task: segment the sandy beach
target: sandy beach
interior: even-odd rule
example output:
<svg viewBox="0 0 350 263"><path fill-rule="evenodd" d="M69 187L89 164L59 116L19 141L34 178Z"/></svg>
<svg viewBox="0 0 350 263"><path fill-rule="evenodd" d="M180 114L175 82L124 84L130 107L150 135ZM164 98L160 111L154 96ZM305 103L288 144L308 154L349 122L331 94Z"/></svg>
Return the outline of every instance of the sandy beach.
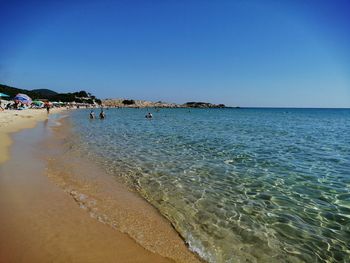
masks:
<svg viewBox="0 0 350 263"><path fill-rule="evenodd" d="M0 183L0 232L0 262L137 262L199 262L198 258L189 251L182 240L168 222L151 206L147 202L128 191L109 178L105 177L101 180L94 180L100 171L90 167L84 169L84 178L74 178L74 186L69 188L65 187L76 171L83 167L79 161L75 162L70 171L65 170L68 163L58 157L57 144L63 135L55 141L50 140L48 129L51 123L47 119L46 111L36 110L1 112L0 135L1 149ZM104 204L113 204L119 217L115 217L109 222L102 220L100 216L91 213L97 207L87 207L91 199L100 201L105 200ZM86 199L89 187L95 190L94 195L90 195L90 199ZM118 187L114 194L110 187L107 191L107 185Z"/></svg>

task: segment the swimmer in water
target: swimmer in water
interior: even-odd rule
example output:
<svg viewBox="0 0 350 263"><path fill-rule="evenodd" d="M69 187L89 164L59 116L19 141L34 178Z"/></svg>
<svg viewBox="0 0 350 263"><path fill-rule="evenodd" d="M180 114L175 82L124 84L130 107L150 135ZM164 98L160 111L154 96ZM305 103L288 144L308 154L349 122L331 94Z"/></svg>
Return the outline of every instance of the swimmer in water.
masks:
<svg viewBox="0 0 350 263"><path fill-rule="evenodd" d="M95 118L95 114L93 110L91 110L90 115L90 119L94 119Z"/></svg>
<svg viewBox="0 0 350 263"><path fill-rule="evenodd" d="M100 119L105 119L105 114L103 110L101 108L101 111L99 115Z"/></svg>
<svg viewBox="0 0 350 263"><path fill-rule="evenodd" d="M148 113L145 117L145 118L150 119L154 118L153 117L153 116L149 111Z"/></svg>

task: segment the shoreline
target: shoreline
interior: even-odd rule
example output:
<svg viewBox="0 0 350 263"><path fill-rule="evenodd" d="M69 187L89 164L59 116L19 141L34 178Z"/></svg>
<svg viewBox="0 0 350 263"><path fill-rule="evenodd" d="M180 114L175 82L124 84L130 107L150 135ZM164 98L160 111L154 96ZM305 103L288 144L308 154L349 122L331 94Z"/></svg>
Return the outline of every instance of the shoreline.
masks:
<svg viewBox="0 0 350 263"><path fill-rule="evenodd" d="M74 199L79 206L88 212L90 216L111 227L126 234L147 250L178 262L203 262L198 255L189 250L181 236L175 229L169 220L164 217L158 210L137 192L132 190L119 180L109 174L92 160L85 157L86 153L75 147L76 142L72 143L71 139L73 135L70 127L70 119L67 118L60 121L61 125L53 128L54 139L47 141L46 149L50 149L54 152L49 153L50 157L48 160L48 176L58 185Z"/></svg>
<svg viewBox="0 0 350 263"><path fill-rule="evenodd" d="M61 132L68 127L50 127L52 135L48 136L48 126L50 122L47 118L47 114L26 112L14 117L27 120L21 124L14 120L3 129L0 134L0 149L3 157L0 161L0 188L6 189L0 191L0 208L7 216L0 216L0 229L4 234L0 240L0 262L44 262L52 258L56 262L116 262L183 262L200 262L197 256L188 250L184 242L166 219L161 216L158 211L145 200L126 190L111 178L104 176L102 180L98 180L100 190L94 192L94 196L82 191L87 189L88 182L94 184L101 174L100 170L85 169L84 174L89 176L81 179L80 186L73 170L84 168L85 164L76 158L76 163L68 170L56 168L65 162L57 163L57 156L65 156L64 148L58 149L58 145L66 134ZM97 202L108 204L112 204L121 217L117 220L113 217L114 225L97 213L95 209L100 209L104 214L103 206L95 207L90 205ZM154 222L163 224L161 233L167 233L171 238L159 244L159 232L144 232L142 227ZM113 196L114 188L107 189L107 185L117 187L118 196ZM13 193L18 196L29 194L19 203ZM67 182L72 179L76 180L68 192ZM29 163L32 170L23 172L24 167ZM131 232L129 222L137 222ZM90 246L95 247L88 252L81 250ZM154 216L148 222L144 222L150 214ZM129 206L133 207L132 212L124 210ZM41 145L34 150L33 142ZM30 225L26 226L25 219L32 221ZM16 163L24 163L20 167L16 167ZM144 236L144 242L140 241L139 237ZM109 209L113 207L107 205L104 209ZM77 226L70 222L79 222ZM23 251L23 245L29 249ZM24 233L20 233L18 229L22 229ZM58 220L64 218L63 223ZM24 141L29 137L28 143ZM38 233L31 230L35 228ZM91 240L86 240L86 235ZM61 177L57 177L57 171ZM57 250L56 246L63 250ZM61 133L60 138L56 137ZM166 249L170 251L161 251Z"/></svg>

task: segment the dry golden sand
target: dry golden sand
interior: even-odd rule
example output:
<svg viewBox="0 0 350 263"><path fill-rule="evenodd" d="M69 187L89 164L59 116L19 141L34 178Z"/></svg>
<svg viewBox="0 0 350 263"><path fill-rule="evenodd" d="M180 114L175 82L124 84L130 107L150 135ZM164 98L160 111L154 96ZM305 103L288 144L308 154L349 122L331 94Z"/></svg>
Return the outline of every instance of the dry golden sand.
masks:
<svg viewBox="0 0 350 263"><path fill-rule="evenodd" d="M103 193L96 191L88 197L95 200L121 198L123 202L111 202L127 220L123 223L122 217L116 218L118 227L114 227L108 222L101 223L101 218L94 218L84 209L79 208L78 204L83 207L85 202L81 202L81 192L88 191L93 181L85 184L83 180L74 185L80 192L69 190L52 177L47 177L48 171L62 173L63 169L55 169L57 164L51 158L49 164L43 156L43 150L47 145L37 146L40 137L45 137L47 132L47 122L40 122L36 128L19 132L13 135L14 141L10 152L8 149L12 142L10 134L21 129L34 127L38 121L47 119L46 111L34 110L19 112L0 112L0 215L0 262L139 262L199 262L198 258L188 251L184 243L166 220L159 215L155 210L143 200L135 198L131 193L121 191L116 195L109 195L106 187L97 189L104 189ZM137 235L144 235L143 242L135 242L130 236ZM124 231L131 221L135 221L135 231ZM161 232L154 232L154 227L148 228L147 224L160 224ZM114 185L107 180L98 182L102 187ZM96 173L90 173L87 169L84 173L94 177ZM161 233L167 233L166 238L162 240ZM123 211L123 209L130 206L131 210ZM67 172L66 177L70 178L71 172ZM144 229L150 229L150 231L140 232ZM115 229L122 230L125 234Z"/></svg>

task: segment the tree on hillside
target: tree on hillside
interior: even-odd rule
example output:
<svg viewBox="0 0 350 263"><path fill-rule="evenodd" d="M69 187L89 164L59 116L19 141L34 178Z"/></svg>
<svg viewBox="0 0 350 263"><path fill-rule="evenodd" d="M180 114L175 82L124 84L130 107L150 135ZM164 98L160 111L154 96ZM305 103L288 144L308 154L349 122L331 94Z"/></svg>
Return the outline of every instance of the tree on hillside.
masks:
<svg viewBox="0 0 350 263"><path fill-rule="evenodd" d="M131 105L135 104L135 100L124 100L121 102L125 105Z"/></svg>

